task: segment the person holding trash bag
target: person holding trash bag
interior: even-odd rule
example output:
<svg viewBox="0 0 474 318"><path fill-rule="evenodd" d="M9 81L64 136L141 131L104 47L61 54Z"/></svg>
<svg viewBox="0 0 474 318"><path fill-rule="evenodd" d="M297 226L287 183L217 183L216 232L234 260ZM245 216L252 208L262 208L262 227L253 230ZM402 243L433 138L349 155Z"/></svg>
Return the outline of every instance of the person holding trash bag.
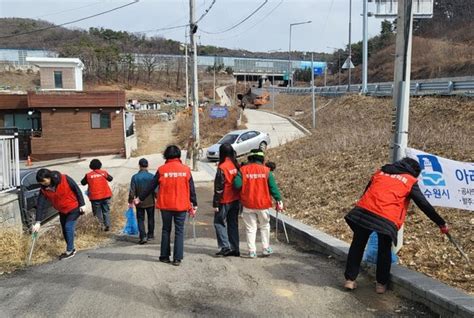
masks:
<svg viewBox="0 0 474 318"><path fill-rule="evenodd" d="M76 253L74 246L75 227L76 222L80 215L84 214L83 207L85 204L82 193L76 182L68 176L57 171L51 171L47 169L40 169L37 173L36 178L37 182L41 184L41 189L37 200L36 221L32 229L33 232L38 232L40 228L40 222L43 218L44 211L47 207L47 200L51 203L54 208L58 211L63 235L66 243L66 251L59 256L60 259L72 258Z"/></svg>
<svg viewBox="0 0 474 318"><path fill-rule="evenodd" d="M218 256L240 256L239 242L238 218L240 210L239 191L233 187L233 181L239 170L239 164L236 157L234 149L230 143L224 143L219 148L219 163L214 182L214 187L213 206L215 210L214 223L218 244L220 251L215 254Z"/></svg>
<svg viewBox="0 0 474 318"><path fill-rule="evenodd" d="M108 183L112 181L113 177L105 170L101 170L102 164L99 159L92 159L89 166L91 171L85 175L81 182L82 185L88 185L88 196L91 203L93 213L99 220L103 224L103 228L106 232L110 230L110 200L112 196L112 192Z"/></svg>
<svg viewBox="0 0 474 318"><path fill-rule="evenodd" d="M270 221L269 210L272 206L272 196L277 202L277 209L282 211L283 207L282 198L274 177L269 167L264 165L264 152L259 149L253 149L248 157L248 163L241 167L239 172L235 178L233 184L236 189L240 189L240 193L241 203L243 207L242 217L246 227L247 241L249 252L249 258L257 258L255 242L257 229L257 222L258 220L261 235L263 251L263 256L270 256L273 252L269 242L270 236Z"/></svg>
<svg viewBox="0 0 474 318"><path fill-rule="evenodd" d="M180 161L181 151L176 145L169 145L164 152L165 164L159 167L151 183L145 192L139 196L139 202L143 202L148 195L158 188L156 195L156 207L161 210L162 222L162 229L161 250L159 260L165 263L170 263L170 238L173 220L175 227L175 235L173 257L173 265L178 266L181 264L184 254L184 226L187 212L191 217L195 216L197 209L197 199L193 180L190 169Z"/></svg>
<svg viewBox="0 0 474 318"><path fill-rule="evenodd" d="M347 259L345 274L346 281L344 287L350 291L357 287L356 281L359 271L364 249L371 233L375 231L378 235L378 250L376 272L376 293L382 294L386 291L391 269L391 250L392 242L397 245L397 233L404 223L410 199L435 223L440 227L442 233L448 233L448 227L443 219L426 199L422 193L417 183L417 178L421 172L421 168L416 160L409 158L404 158L394 163L385 165L375 172L366 188L364 193L355 206L345 217L346 221L354 233Z"/></svg>
<svg viewBox="0 0 474 318"><path fill-rule="evenodd" d="M136 213L139 230L139 244L144 244L148 241L154 239L154 232L155 220L154 216L155 210L155 202L153 193L150 193L144 200L136 205ZM139 172L132 176L131 180L128 201L131 208L134 204L134 200L144 193L148 186L153 181L154 175L148 171L149 164L146 158L139 159ZM147 217L148 232L145 228L145 214Z"/></svg>

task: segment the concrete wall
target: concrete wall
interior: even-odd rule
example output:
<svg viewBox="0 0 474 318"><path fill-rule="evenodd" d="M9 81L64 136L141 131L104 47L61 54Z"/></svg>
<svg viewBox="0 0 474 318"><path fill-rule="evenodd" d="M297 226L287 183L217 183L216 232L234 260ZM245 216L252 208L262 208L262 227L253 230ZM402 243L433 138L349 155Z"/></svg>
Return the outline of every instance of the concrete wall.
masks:
<svg viewBox="0 0 474 318"><path fill-rule="evenodd" d="M15 192L14 194L8 193L0 194L0 229L12 229L22 231L22 223L19 205L18 200L18 196Z"/></svg>
<svg viewBox="0 0 474 318"><path fill-rule="evenodd" d="M75 71L73 67L41 67L40 71L41 89L55 89L54 75L54 71L61 71L62 73L63 89L68 90L76 90L76 76Z"/></svg>
<svg viewBox="0 0 474 318"><path fill-rule="evenodd" d="M128 137L126 137L126 158L130 158L133 151L137 149L138 147L138 143L136 134L133 135Z"/></svg>

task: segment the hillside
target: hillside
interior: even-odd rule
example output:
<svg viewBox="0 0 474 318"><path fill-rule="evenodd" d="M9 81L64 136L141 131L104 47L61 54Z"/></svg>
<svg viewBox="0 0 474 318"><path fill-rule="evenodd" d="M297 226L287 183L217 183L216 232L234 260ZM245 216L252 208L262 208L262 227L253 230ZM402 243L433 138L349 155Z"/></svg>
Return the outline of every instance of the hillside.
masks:
<svg viewBox="0 0 474 318"><path fill-rule="evenodd" d="M367 97L353 95L329 100L318 97L317 127L310 136L269 151L269 159L277 163L276 177L283 193L289 215L347 242L351 241L352 233L343 218L362 193L372 173L378 168L389 161L389 143L391 139L391 99ZM473 140L474 100L460 97L444 98L425 97L411 99L409 146L456 160L473 161ZM400 255L402 264L474 294L474 268L468 266L450 242L442 235L437 227L417 208L412 203L405 228L405 243ZM474 215L468 211L443 208L436 208L451 227L453 236L457 238L470 257L474 259ZM276 99L276 110L287 115L294 115L295 110L304 111L303 115L294 118L307 127L311 126L311 99L308 95L300 97L280 95Z"/></svg>

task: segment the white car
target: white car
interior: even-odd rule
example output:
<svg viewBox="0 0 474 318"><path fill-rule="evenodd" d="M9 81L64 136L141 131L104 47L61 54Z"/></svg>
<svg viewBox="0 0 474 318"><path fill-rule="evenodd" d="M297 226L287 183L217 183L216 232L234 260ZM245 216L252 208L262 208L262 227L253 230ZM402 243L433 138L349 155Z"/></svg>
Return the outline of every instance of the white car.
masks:
<svg viewBox="0 0 474 318"><path fill-rule="evenodd" d="M219 160L219 148L222 144L226 143L230 143L236 152L238 157L249 153L253 149L260 149L265 150L270 143L270 139L269 134L254 130L237 130L231 132L226 135L220 140L215 144L208 148L206 153L207 159L211 161L215 160Z"/></svg>

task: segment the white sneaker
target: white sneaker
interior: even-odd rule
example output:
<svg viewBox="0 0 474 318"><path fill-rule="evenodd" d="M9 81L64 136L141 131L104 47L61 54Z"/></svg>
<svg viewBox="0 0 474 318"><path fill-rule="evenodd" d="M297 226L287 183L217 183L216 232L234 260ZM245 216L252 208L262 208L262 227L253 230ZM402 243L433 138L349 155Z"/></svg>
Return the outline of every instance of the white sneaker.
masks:
<svg viewBox="0 0 474 318"><path fill-rule="evenodd" d="M274 253L273 252L273 251L271 247L267 247L269 248L263 249L263 256L269 256Z"/></svg>
<svg viewBox="0 0 474 318"><path fill-rule="evenodd" d="M256 257L257 259L257 256L256 252L249 252L249 258L255 259Z"/></svg>

